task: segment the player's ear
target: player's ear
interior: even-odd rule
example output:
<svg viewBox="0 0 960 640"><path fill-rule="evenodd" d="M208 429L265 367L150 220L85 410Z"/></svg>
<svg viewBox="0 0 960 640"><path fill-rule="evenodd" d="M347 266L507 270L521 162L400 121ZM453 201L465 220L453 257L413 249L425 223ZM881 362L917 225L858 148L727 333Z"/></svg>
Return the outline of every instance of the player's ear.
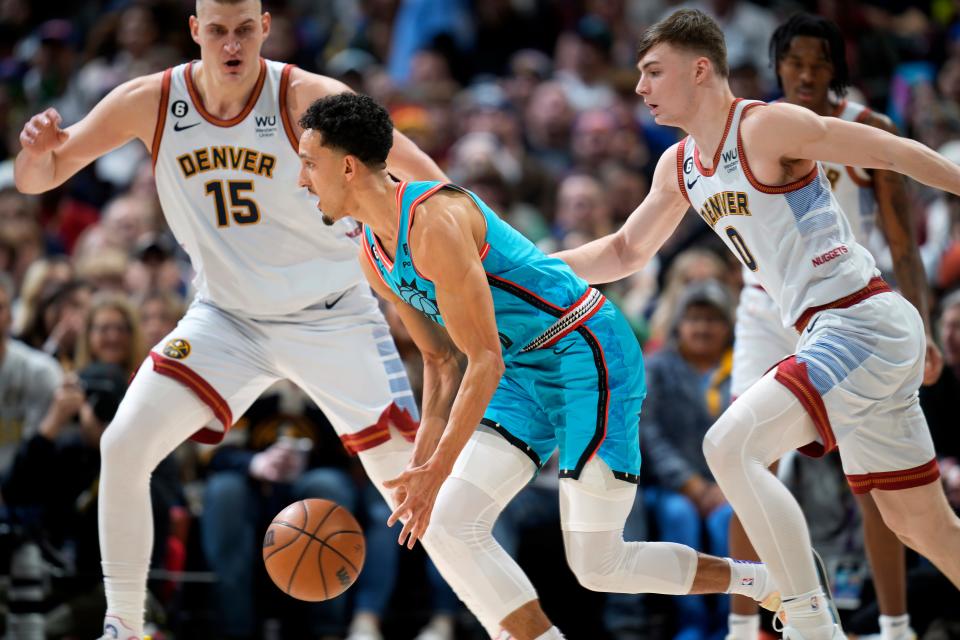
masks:
<svg viewBox="0 0 960 640"><path fill-rule="evenodd" d="M343 158L343 167L344 177L346 181L350 181L356 177L358 166L358 159L354 156L346 153Z"/></svg>
<svg viewBox="0 0 960 640"><path fill-rule="evenodd" d="M695 80L698 84L703 82L706 78L711 65L708 58L702 56L695 59Z"/></svg>
<svg viewBox="0 0 960 640"><path fill-rule="evenodd" d="M261 17L261 21L262 33L264 40L269 35L272 22L272 18L270 12L264 11Z"/></svg>
<svg viewBox="0 0 960 640"><path fill-rule="evenodd" d="M192 40L199 45L200 44L199 29L199 23L198 18L194 15L189 16L189 26Z"/></svg>

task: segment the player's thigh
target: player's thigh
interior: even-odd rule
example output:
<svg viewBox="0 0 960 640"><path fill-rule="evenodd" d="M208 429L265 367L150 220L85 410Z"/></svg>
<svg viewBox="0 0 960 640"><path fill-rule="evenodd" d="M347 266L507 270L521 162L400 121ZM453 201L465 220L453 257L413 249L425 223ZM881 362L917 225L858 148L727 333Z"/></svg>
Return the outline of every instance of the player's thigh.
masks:
<svg viewBox="0 0 960 640"><path fill-rule="evenodd" d="M266 347L267 337L251 323L211 305L195 302L170 334L152 348L149 357L154 372L180 382L211 408L219 425L211 424L207 434L215 442L218 434L230 426L277 377Z"/></svg>
<svg viewBox="0 0 960 640"><path fill-rule="evenodd" d="M332 313L317 312L309 321L278 326L271 330L271 345L281 372L305 391L324 412L349 450L359 452L390 439L389 424L412 440L419 416L406 372L387 325L369 292L356 286L340 300Z"/></svg>
<svg viewBox="0 0 960 640"><path fill-rule="evenodd" d="M739 397L778 362L795 352L798 336L793 328L783 328L779 315L779 311L773 299L763 291L752 287L744 287L737 310L737 319L735 327L734 356L731 380L731 396Z"/></svg>
<svg viewBox="0 0 960 640"><path fill-rule="evenodd" d="M505 371L477 429L480 432L495 434L530 459L537 469L543 466L557 448L557 438L554 426L542 408L537 391L540 385L536 374L531 375L530 370L508 363Z"/></svg>

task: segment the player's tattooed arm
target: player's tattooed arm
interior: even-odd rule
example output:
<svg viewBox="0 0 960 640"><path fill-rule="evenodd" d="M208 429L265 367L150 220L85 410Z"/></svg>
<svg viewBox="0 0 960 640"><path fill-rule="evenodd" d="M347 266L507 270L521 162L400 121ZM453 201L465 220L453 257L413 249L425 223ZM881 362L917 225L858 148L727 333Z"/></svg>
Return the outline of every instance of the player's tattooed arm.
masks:
<svg viewBox="0 0 960 640"><path fill-rule="evenodd" d="M618 231L573 249L557 252L554 256L563 260L580 276L592 284L612 282L632 274L644 267L674 231L690 206L685 196L680 190L677 171L677 144L664 152L657 165L650 191Z"/></svg>
<svg viewBox="0 0 960 640"><path fill-rule="evenodd" d="M960 195L960 168L936 152L917 141L897 136L876 127L829 117L822 117L805 108L783 103L778 103L751 110L741 126L741 134L749 151L751 167L762 183L767 181L762 173L789 161L798 159L829 162L872 169L880 169L900 173L926 185Z"/></svg>
<svg viewBox="0 0 960 640"><path fill-rule="evenodd" d="M484 233L483 218L467 195L456 193L439 193L418 207L410 235L411 254L417 255L417 269L434 282L438 306L450 338L467 359L467 365L452 406L447 424L432 456L422 465L409 469L385 487L405 490L406 498L397 508L388 523L407 518L399 541L411 546L426 530L437 494L443 482L452 470L454 463L476 429L498 385L504 368L491 291L478 253Z"/></svg>
<svg viewBox="0 0 960 640"><path fill-rule="evenodd" d="M298 140L302 131L297 124L304 110L317 98L352 91L347 85L335 79L311 73L296 68L291 72L290 85L288 90L287 105L288 117L293 126L295 135ZM403 134L394 130L393 146L387 159L388 171L401 180L433 180L448 182L448 178L434 161Z"/></svg>
<svg viewBox="0 0 960 640"><path fill-rule="evenodd" d="M139 138L150 152L153 140L161 91L162 73L134 79L115 88L80 121L66 129L61 129L61 117L53 107L32 117L24 126L20 136L22 148L15 161L15 180L18 190L24 193L40 193L57 187L97 158L135 138Z"/></svg>
<svg viewBox="0 0 960 640"><path fill-rule="evenodd" d="M899 173L875 169L873 173L873 186L876 196L880 225L891 251L897 281L902 295L917 308L924 322L927 338L924 384L933 384L942 371L942 357L932 335L929 313L929 286L914 231L914 223L906 179ZM872 113L863 123L899 135L896 127L886 116Z"/></svg>

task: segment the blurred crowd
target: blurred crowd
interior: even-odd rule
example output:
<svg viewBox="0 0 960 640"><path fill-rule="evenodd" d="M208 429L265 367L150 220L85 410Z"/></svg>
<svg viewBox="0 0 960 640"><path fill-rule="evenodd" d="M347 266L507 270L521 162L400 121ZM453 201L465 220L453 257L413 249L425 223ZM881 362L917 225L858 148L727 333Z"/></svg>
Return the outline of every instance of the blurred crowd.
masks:
<svg viewBox="0 0 960 640"><path fill-rule="evenodd" d="M262 55L340 79L388 107L396 126L436 160L452 180L470 189L547 252L577 245L618 228L647 192L656 159L682 132L655 125L636 94L635 45L644 28L678 7L699 7L716 18L726 34L734 95L770 100L780 96L767 48L777 24L800 9L836 20L845 36L855 99L892 118L901 131L960 163L960 1L729 0L284 0L264 3L274 22ZM94 637L103 611L95 516L100 436L146 352L175 327L192 295L190 264L164 223L147 150L133 142L96 161L60 188L40 196L20 195L12 183L21 124L50 105L71 125L119 83L196 57L187 27L194 0L99 0L67 4L4 0L0 3L0 539L0 576L40 563L43 596L32 601L0 578L0 616L42 613L50 638ZM149 613L157 638L253 637L447 640L482 637L477 626L418 554L401 554L385 525L386 507L343 451L323 415L292 386L280 385L242 417L226 442L214 448L186 443L160 466L152 481L156 536ZM645 474L626 537L673 540L724 556L730 509L713 482L699 447L704 432L728 404L735 306L741 282L739 265L696 215L690 215L647 269L604 290L624 309L647 355L649 393L640 422ZM579 588L562 561L555 475L544 472L503 516L495 534L529 571L548 612L570 638L722 638L726 599L602 596ZM370 549L365 576L349 595L320 607L299 606L265 583L258 542L273 515L294 498L329 497L351 508L365 525ZM953 506L960 509L960 224L960 198L911 184L911 212L934 301L934 324L947 364L940 383L921 392ZM845 617L858 633L876 631L875 605L864 562L858 518L837 463L809 469L799 458L782 471L807 508L814 537L844 586ZM950 591L923 598L937 579L923 559L911 557L910 590L914 629L934 637L960 637ZM390 317L415 390L421 376L416 347ZM880 266L892 281L892 266L881 251Z"/></svg>

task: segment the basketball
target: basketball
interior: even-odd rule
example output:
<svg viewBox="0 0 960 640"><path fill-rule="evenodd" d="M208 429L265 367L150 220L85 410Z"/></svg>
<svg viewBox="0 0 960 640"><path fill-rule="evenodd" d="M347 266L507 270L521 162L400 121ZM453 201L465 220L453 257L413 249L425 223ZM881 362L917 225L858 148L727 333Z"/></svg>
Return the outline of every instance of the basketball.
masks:
<svg viewBox="0 0 960 640"><path fill-rule="evenodd" d="M365 555L365 540L360 525L351 513L336 503L321 499L307 499L289 505L274 518L264 537L262 552L267 572L275 584L288 595L301 600L314 602L328 600L342 594L355 582L363 566Z"/></svg>

